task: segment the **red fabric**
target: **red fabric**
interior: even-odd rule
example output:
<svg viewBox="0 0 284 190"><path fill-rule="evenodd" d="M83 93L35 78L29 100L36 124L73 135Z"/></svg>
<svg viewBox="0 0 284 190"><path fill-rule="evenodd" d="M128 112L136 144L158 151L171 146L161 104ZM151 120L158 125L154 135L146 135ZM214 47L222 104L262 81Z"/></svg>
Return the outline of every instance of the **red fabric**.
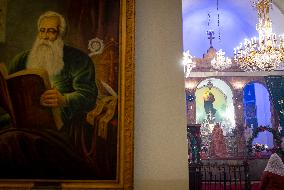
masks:
<svg viewBox="0 0 284 190"><path fill-rule="evenodd" d="M284 188L284 176L281 176L270 172L264 171L261 177L261 181L260 188L258 189L263 190L283 190Z"/></svg>
<svg viewBox="0 0 284 190"><path fill-rule="evenodd" d="M253 183L255 184L251 184L251 190L259 190L259 185L261 184L257 183Z"/></svg>

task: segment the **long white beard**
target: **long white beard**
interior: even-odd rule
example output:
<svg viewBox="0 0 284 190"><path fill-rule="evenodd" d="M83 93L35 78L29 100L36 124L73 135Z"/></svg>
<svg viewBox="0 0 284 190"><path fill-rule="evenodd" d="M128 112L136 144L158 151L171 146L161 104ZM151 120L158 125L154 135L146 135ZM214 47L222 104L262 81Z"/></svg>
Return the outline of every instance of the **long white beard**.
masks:
<svg viewBox="0 0 284 190"><path fill-rule="evenodd" d="M54 41L53 42L37 38L33 45L32 49L28 57L27 64L26 68L39 68L44 69L48 72L49 76L51 79L56 75L60 73L63 68L64 64L63 57L63 48L64 44L63 39L59 37Z"/></svg>

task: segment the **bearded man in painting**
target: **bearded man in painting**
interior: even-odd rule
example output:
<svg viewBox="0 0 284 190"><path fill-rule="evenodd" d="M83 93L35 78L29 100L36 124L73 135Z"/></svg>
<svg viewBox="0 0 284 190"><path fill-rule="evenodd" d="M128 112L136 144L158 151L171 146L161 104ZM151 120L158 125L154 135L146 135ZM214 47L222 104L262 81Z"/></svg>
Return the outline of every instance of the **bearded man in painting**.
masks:
<svg viewBox="0 0 284 190"><path fill-rule="evenodd" d="M5 177L10 175L6 173L10 172L13 179L16 171L21 178L26 177L31 178L35 177L46 178L78 178L86 176L90 176L95 177L93 165L94 161L90 161L89 156L92 152L92 141L93 130L91 126L87 125L85 119L88 112L95 107L97 95L97 89L95 81L95 71L94 64L88 55L79 50L64 44L63 38L66 28L66 23L64 17L55 12L49 11L39 17L37 25L38 27L38 34L31 50L23 52L15 57L8 68L10 74L26 69L42 69L47 70L52 88L45 91L40 98L40 104L45 107L50 108L59 108L63 122L63 126L57 131L55 130L35 129L30 130L26 129L9 130L2 134L1 139L12 145L17 144L10 149L17 150L11 154L4 154L7 156L0 162L6 171ZM0 153L6 149L3 143L0 146ZM9 165L13 166L12 169ZM25 147L22 147L24 143Z"/></svg>
<svg viewBox="0 0 284 190"><path fill-rule="evenodd" d="M70 124L74 117L78 117L78 113L80 115L89 111L95 105L97 94L97 89L95 83L95 74L94 65L91 59L84 53L72 47L65 45L62 38L66 28L66 24L64 19L60 14L49 11L40 16L38 23L38 35L31 50L32 51L27 51L17 56L9 66L9 74L28 68L37 68L44 69L48 72L53 89L46 91L41 98L41 105L49 107L60 107L62 111L62 115L65 126Z"/></svg>

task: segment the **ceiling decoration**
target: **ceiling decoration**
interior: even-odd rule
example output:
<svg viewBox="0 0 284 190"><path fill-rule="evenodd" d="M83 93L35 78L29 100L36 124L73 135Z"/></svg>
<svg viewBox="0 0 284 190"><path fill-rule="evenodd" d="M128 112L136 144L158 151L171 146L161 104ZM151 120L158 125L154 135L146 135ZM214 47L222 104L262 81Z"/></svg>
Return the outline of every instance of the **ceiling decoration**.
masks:
<svg viewBox="0 0 284 190"><path fill-rule="evenodd" d="M208 0L183 0L182 4L183 6L183 50L189 50L191 55L197 58L202 58L203 54L207 52L208 48L205 44L209 44L206 33L208 29L215 31L216 39L213 44L215 49L219 50L221 48L224 53L225 51L227 56L232 57L234 56L234 47L238 46L243 39L249 39L254 36L259 35L255 29L255 24L257 23L258 19L255 9L251 5L250 1L246 0L233 0L219 1L218 12L216 9L216 1ZM284 9L284 0L273 0L272 9L270 17L273 23L273 31L278 34L283 33L284 27L283 21L284 17L283 11ZM208 13L210 13L210 20L211 24L209 29L208 27ZM218 38L219 28L221 31L221 42ZM218 29L218 26L218 14L219 12L220 24Z"/></svg>
<svg viewBox="0 0 284 190"><path fill-rule="evenodd" d="M277 38L276 34L272 32L272 22L270 16L270 11L272 3L272 0L258 0L257 2L253 2L253 6L257 9L258 13L258 22L256 25L256 29L258 32L258 38L254 37L250 39L245 39L243 43L241 43L238 47L234 49L234 59L240 66L244 71L257 71L261 70L266 71L273 71L279 67L280 63L284 61L284 35L279 35L279 38Z"/></svg>
<svg viewBox="0 0 284 190"><path fill-rule="evenodd" d="M219 49L212 60L211 61L211 65L213 68L214 69L219 70L223 70L231 67L232 64L231 59L232 58L225 57L225 52L222 51L222 49ZM218 28L218 39L220 43L221 41L220 22L219 5L219 0L217 0L217 9L216 7L218 20L217 22ZM210 48L213 48L212 41L213 38L214 40L214 31L207 31L207 35L209 35L208 39L210 39ZM210 14L208 14L209 18L210 20ZM208 24L209 26L209 21Z"/></svg>

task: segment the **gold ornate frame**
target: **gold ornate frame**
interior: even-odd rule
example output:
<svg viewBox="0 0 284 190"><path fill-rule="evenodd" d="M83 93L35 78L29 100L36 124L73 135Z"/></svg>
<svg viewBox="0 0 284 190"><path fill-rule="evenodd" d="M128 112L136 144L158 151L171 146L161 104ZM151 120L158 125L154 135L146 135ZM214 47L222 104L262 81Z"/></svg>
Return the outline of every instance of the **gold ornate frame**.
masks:
<svg viewBox="0 0 284 190"><path fill-rule="evenodd" d="M17 180L0 180L0 189L55 189L69 190L106 189L133 189L133 153L134 141L133 137L134 133L134 47L135 15L135 0L120 0L120 10L119 55L118 104L118 135L117 168L116 180L57 180L27 180L23 179Z"/></svg>

